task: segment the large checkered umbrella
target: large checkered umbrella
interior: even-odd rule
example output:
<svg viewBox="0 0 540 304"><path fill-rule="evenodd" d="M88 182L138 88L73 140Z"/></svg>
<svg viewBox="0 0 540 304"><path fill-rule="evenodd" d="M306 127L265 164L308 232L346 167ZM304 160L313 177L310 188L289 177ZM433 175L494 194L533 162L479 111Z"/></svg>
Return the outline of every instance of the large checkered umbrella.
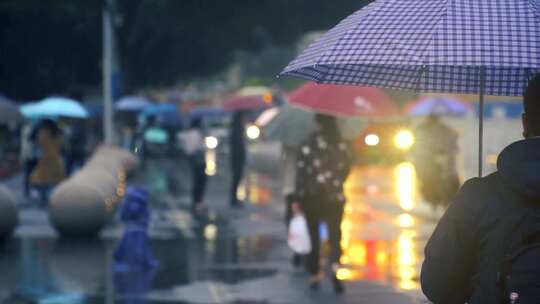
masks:
<svg viewBox="0 0 540 304"><path fill-rule="evenodd" d="M324 83L358 85L369 85L426 92L479 93L482 107L484 94L514 96L522 95L529 79L540 71L540 0L406 0L380 0L372 3L348 17L313 44L285 68L282 74L296 76ZM482 125L480 131L480 152L479 173L481 176L482 156Z"/></svg>

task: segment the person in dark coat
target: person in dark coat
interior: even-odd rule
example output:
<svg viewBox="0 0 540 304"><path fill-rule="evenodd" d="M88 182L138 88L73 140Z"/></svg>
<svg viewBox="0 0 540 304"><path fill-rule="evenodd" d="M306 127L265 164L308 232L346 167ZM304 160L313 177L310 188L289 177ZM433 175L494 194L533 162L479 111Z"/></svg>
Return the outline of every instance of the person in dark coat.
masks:
<svg viewBox="0 0 540 304"><path fill-rule="evenodd" d="M457 141L458 137L457 132L442 122L437 114L431 114L423 123L419 125L415 131L416 137L414 152L415 165L418 178L420 191L424 199L431 204L434 209L441 207L446 208L453 199L460 185L456 162L456 155L458 151Z"/></svg>
<svg viewBox="0 0 540 304"><path fill-rule="evenodd" d="M230 161L232 173L232 179L230 193L230 203L232 207L239 207L241 204L237 197L237 191L243 176L246 159L245 127L244 124L244 115L243 111L236 111L233 115L229 137L230 155Z"/></svg>
<svg viewBox="0 0 540 304"><path fill-rule="evenodd" d="M343 293L343 286L336 275L341 255L341 223L346 199L343 192L343 184L349 173L352 161L351 150L346 142L342 140L337 126L335 118L317 113L316 118L316 131L300 149L298 153L295 197L299 200L292 208L300 207L307 221L311 241L312 249L307 259L307 267L310 274L310 286L312 290L318 290L322 276L320 269L320 224L325 222L328 228L328 235L331 251L331 261L333 273L332 282L336 293Z"/></svg>
<svg viewBox="0 0 540 304"><path fill-rule="evenodd" d="M499 284L501 264L509 252L512 240L521 235L517 228L529 216L536 214L536 223L539 223L538 206L540 197L540 76L536 76L529 84L524 96L523 133L525 139L511 144L502 151L497 162L497 171L487 177L470 179L462 186L453 202L440 220L425 248L425 260L422 266L421 277L422 290L433 303L515 303L505 297Z"/></svg>

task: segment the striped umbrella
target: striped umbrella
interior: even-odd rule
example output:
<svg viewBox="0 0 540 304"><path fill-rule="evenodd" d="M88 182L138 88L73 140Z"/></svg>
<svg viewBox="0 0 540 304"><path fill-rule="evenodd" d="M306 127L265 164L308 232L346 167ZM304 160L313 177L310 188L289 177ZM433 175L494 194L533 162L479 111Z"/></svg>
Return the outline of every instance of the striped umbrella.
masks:
<svg viewBox="0 0 540 304"><path fill-rule="evenodd" d="M483 108L484 94L515 96L522 95L529 79L540 71L540 2L527 0L478 0L474 1L418 0L378 0L349 16L308 48L284 69L282 74L297 76L323 83L358 85L369 85L428 92L475 93L480 95L480 103ZM483 126L480 118L479 175L482 176L482 148Z"/></svg>

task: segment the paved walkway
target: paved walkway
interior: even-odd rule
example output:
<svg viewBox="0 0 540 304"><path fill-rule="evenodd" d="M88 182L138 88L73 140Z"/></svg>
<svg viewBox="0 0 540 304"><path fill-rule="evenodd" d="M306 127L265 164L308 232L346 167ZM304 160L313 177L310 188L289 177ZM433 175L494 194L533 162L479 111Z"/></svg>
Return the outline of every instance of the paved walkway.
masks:
<svg viewBox="0 0 540 304"><path fill-rule="evenodd" d="M236 237L241 238L272 240L279 244L273 247L266 261L257 263L256 268L262 268L266 267L278 270L275 274L268 277L240 282L236 284L227 284L207 281L197 282L165 292L153 292L148 297L153 300L179 299L191 303L323 303L376 303L383 304L428 303L420 291L403 292L381 283L369 281L352 281L346 282L346 294L339 296L334 295L329 280L325 281L320 291L316 293L310 292L306 282L307 278L306 274L292 270L290 263L290 257L291 253L286 244L286 229L282 218L284 213L282 199L271 176L264 178L259 178L258 182L262 183L266 182L265 188L271 189L271 200L263 203L249 204L240 209L232 209L228 207L226 199L228 177L224 174L214 177L211 181L206 201L211 211L225 218L228 223L233 229ZM252 165L247 174L249 180L249 172L259 171ZM249 267L249 265L235 265L231 267Z"/></svg>

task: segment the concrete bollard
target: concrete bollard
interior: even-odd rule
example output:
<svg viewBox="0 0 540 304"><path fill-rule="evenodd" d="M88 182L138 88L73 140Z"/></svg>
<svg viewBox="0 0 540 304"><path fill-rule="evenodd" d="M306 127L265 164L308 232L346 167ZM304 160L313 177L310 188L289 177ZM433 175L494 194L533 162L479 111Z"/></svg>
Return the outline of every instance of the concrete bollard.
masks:
<svg viewBox="0 0 540 304"><path fill-rule="evenodd" d="M60 235L72 237L85 236L96 236L104 226L110 216L114 214L117 205L121 200L125 190L125 177L128 171L133 169L137 166L138 162L130 153L110 147L100 147L82 169L69 179L58 186L52 193L49 205L49 214L51 222Z"/></svg>
<svg viewBox="0 0 540 304"><path fill-rule="evenodd" d="M0 186L0 241L6 239L10 237L18 222L18 212L17 212L15 196L11 192L11 191L4 186Z"/></svg>
<svg viewBox="0 0 540 304"><path fill-rule="evenodd" d="M68 181L57 187L52 193L49 206L49 216L54 228L63 236L73 237L84 236L94 236L104 227L107 217L106 194L95 186L82 181Z"/></svg>

